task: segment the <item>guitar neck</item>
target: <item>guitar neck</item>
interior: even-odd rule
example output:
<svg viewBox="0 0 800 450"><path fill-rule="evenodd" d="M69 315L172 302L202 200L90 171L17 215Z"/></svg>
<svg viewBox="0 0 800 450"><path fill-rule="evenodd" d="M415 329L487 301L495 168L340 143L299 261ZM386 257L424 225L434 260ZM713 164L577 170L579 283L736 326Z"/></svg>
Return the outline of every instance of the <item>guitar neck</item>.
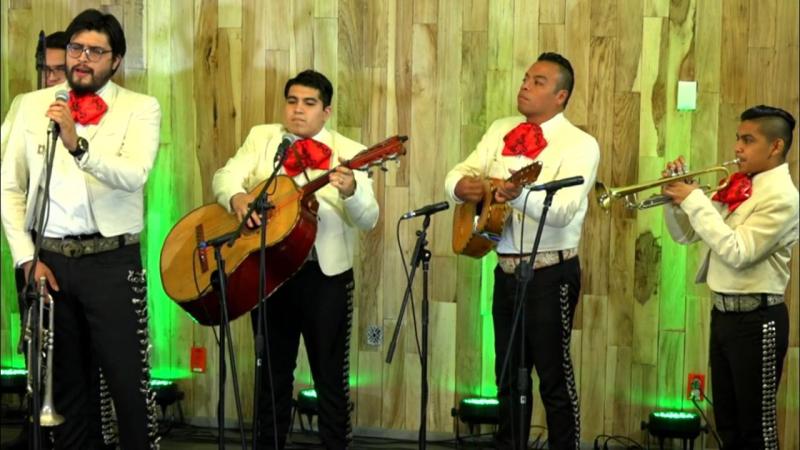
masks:
<svg viewBox="0 0 800 450"><path fill-rule="evenodd" d="M329 175L335 171L335 168L325 172L325 173L314 179L310 181L301 188L304 197L312 195L317 191L322 188L329 183Z"/></svg>

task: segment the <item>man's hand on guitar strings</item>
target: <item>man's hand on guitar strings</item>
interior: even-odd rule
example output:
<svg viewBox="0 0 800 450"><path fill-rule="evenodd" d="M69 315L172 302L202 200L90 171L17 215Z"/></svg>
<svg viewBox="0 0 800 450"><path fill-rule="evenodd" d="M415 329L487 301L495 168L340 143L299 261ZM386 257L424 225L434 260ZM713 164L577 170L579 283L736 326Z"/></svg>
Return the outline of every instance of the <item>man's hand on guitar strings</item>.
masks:
<svg viewBox="0 0 800 450"><path fill-rule="evenodd" d="M459 180L455 188L454 192L457 197L463 201L477 203L484 199L484 190L485 189L483 180L479 177L473 177L465 176Z"/></svg>

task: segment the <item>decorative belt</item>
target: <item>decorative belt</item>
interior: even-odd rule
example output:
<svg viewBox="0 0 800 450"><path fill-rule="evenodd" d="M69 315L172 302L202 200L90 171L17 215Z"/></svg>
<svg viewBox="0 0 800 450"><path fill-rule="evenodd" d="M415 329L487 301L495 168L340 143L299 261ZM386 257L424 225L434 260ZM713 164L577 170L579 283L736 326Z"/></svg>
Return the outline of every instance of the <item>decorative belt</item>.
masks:
<svg viewBox="0 0 800 450"><path fill-rule="evenodd" d="M776 305L784 302L784 296L779 294L725 294L713 292L712 296L715 309L721 312L750 312L758 309Z"/></svg>
<svg viewBox="0 0 800 450"><path fill-rule="evenodd" d="M72 258L78 258L85 255L93 254L115 250L125 246L136 244L140 242L140 233L134 233L110 237L96 236L69 236L62 238L50 238L46 237L42 238L41 248L45 250L63 255Z"/></svg>
<svg viewBox="0 0 800 450"><path fill-rule="evenodd" d="M578 248L574 248L564 250L541 252L537 253L534 262L534 270L555 265L563 261L574 258L578 255ZM505 274L513 274L522 259L529 260L530 254L525 255L513 254L498 254L498 264Z"/></svg>

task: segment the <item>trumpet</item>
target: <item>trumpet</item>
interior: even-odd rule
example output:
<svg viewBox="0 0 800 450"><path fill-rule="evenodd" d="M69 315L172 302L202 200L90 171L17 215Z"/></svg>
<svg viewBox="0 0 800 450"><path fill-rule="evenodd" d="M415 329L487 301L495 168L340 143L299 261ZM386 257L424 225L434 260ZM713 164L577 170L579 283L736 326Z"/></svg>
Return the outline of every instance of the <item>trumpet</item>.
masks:
<svg viewBox="0 0 800 450"><path fill-rule="evenodd" d="M707 196L727 186L731 170L725 167L739 163L739 158L725 162L720 165L700 170L677 174L672 174L665 178L629 186L610 188L600 181L596 182L594 189L595 196L599 206L606 211L610 210L611 204L614 200L624 199L626 208L631 209L645 209L666 204L672 201L671 197L661 194L654 194L642 201L638 201L637 194L642 191L678 181L688 181L700 176L712 173L719 172L723 181L716 187L705 186L701 187Z"/></svg>
<svg viewBox="0 0 800 450"><path fill-rule="evenodd" d="M38 308L38 329L32 329L32 311L28 313L24 338L27 344L28 365L27 386L28 393L32 394L35 386L44 386L44 395L39 413L41 427L53 427L62 424L65 420L63 416L57 413L54 406L53 393L54 339L54 323L55 303L46 288L46 277L40 277L38 285L38 302L31 305L31 309ZM37 333L39 345L34 345L34 333ZM34 379L33 366L39 367L36 373L38 379ZM45 327L44 317L47 312L47 327ZM43 376L41 370L43 365L46 369ZM37 349L33 347L41 347Z"/></svg>

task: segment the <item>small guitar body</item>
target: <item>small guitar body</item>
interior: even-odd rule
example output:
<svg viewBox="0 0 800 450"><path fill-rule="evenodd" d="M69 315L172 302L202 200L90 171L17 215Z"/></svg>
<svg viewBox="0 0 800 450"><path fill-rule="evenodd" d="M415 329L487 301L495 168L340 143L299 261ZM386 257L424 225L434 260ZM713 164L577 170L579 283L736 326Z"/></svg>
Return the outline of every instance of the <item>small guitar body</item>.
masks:
<svg viewBox="0 0 800 450"><path fill-rule="evenodd" d="M480 258L495 249L501 238L504 227L512 208L506 203L500 203L495 200L496 187L505 181L491 178L484 181L484 195L482 200L478 202L465 202L456 206L453 218L453 231L452 242L453 250L456 254ZM530 184L536 181L541 170L541 162L536 161L516 172L506 180L518 184Z"/></svg>

